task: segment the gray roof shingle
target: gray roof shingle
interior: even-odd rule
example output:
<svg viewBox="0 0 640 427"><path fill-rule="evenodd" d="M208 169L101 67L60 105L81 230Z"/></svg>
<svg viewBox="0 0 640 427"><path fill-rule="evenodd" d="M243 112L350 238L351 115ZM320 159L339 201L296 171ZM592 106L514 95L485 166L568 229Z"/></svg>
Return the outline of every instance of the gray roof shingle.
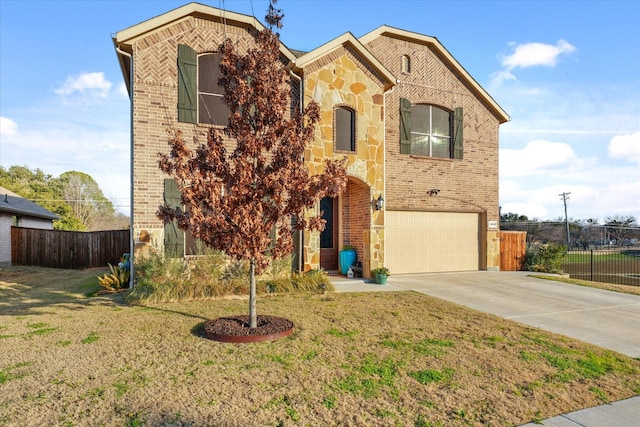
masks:
<svg viewBox="0 0 640 427"><path fill-rule="evenodd" d="M0 212L5 212L16 215L20 215L46 219L57 220L58 216L50 211L31 201L20 196L5 188L0 186Z"/></svg>

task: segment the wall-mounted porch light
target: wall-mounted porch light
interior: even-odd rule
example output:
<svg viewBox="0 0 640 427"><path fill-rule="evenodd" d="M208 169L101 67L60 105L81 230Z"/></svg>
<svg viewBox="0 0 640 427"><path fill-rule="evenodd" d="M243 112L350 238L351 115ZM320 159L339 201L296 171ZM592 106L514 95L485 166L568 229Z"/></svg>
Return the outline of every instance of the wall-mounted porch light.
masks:
<svg viewBox="0 0 640 427"><path fill-rule="evenodd" d="M378 211L382 209L384 205L384 198L380 194L378 198L374 200L374 207L376 211Z"/></svg>

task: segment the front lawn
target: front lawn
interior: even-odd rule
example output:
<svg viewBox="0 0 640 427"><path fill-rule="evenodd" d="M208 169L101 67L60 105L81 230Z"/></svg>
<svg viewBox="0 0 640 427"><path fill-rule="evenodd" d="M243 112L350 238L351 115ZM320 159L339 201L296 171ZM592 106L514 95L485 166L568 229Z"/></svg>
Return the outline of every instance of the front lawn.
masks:
<svg viewBox="0 0 640 427"><path fill-rule="evenodd" d="M174 426L392 425L399 426L516 425L640 394L640 361L586 344L413 292L271 296L258 299L258 313L288 317L296 326L293 336L279 341L254 344L224 344L201 338L202 322L214 317L247 313L246 299L225 299L201 302L155 304L151 306L126 306L123 294L86 297L98 288L95 270L83 272L28 268L11 268L0 270L0 425L15 426L65 425Z"/></svg>

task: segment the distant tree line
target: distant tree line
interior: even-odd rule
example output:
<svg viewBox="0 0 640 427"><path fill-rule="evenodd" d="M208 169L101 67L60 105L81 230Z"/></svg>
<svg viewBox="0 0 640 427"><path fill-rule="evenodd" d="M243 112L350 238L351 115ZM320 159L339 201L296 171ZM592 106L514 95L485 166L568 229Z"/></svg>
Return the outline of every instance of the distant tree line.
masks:
<svg viewBox="0 0 640 427"><path fill-rule="evenodd" d="M76 171L63 172L58 178L48 174L39 169L32 170L25 166L12 166L6 169L0 165L0 185L58 215L59 219L53 222L54 229L76 231L92 231L129 228L129 218L116 212L111 201L106 198L96 182L90 175Z"/></svg>
<svg viewBox="0 0 640 427"><path fill-rule="evenodd" d="M571 245L571 249L581 249L611 247L640 246L640 228L635 217L630 215L616 215L605 218L601 224L597 218L581 219L569 219L569 229ZM559 218L553 221L541 221L537 219L530 219L525 215L510 212L501 215L500 230L527 231L527 246L546 243L556 243L566 246L567 238L564 218Z"/></svg>

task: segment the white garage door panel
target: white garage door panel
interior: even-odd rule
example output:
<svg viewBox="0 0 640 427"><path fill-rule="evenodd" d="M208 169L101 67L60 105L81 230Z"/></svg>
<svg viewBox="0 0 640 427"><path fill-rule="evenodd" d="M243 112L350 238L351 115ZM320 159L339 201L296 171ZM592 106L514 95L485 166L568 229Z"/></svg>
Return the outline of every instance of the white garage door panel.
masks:
<svg viewBox="0 0 640 427"><path fill-rule="evenodd" d="M385 230L386 244L385 263L390 269L395 274L431 272L479 270L478 214L466 213L417 212L401 211L386 211L385 216Z"/></svg>

